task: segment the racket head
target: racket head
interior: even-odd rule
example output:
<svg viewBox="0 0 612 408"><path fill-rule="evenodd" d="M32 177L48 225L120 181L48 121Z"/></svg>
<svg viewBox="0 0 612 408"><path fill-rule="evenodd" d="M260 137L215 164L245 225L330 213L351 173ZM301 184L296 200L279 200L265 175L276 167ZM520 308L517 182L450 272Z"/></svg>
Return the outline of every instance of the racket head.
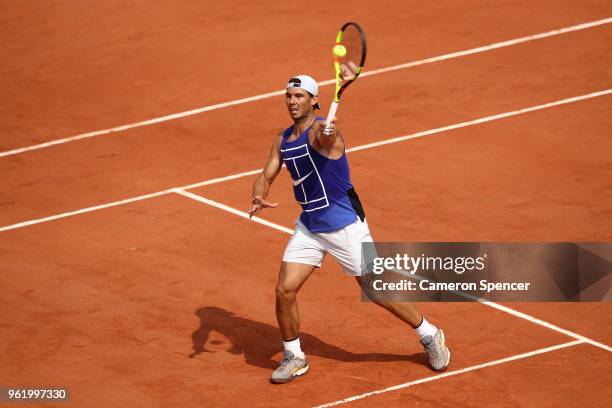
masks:
<svg viewBox="0 0 612 408"><path fill-rule="evenodd" d="M344 46L346 50L346 54L341 57L334 55L334 64L336 76L336 91L334 97L334 101L338 102L340 97L346 88L353 82L354 82L362 71L365 63L367 52L367 46L365 33L359 24L355 22L346 22L341 28L336 37L336 45L340 45Z"/></svg>

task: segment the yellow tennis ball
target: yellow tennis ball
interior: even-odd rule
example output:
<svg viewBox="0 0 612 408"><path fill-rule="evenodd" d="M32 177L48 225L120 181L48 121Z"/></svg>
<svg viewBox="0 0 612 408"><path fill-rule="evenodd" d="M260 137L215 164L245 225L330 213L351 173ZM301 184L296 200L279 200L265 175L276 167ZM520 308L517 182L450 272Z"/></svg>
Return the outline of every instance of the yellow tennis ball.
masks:
<svg viewBox="0 0 612 408"><path fill-rule="evenodd" d="M343 57L346 55L347 51L345 47L343 45L339 44L333 47L333 54L337 57Z"/></svg>

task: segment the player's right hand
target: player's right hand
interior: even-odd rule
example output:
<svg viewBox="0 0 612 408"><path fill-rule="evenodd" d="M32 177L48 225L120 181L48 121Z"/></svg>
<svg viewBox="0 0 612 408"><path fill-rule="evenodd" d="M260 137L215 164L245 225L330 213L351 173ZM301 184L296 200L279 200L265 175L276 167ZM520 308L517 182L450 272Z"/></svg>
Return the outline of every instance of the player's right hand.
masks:
<svg viewBox="0 0 612 408"><path fill-rule="evenodd" d="M251 218L255 215L256 215L264 208L273 208L277 207L280 203L272 203L267 201L261 196L256 196L252 201L252 205L249 211L249 218Z"/></svg>

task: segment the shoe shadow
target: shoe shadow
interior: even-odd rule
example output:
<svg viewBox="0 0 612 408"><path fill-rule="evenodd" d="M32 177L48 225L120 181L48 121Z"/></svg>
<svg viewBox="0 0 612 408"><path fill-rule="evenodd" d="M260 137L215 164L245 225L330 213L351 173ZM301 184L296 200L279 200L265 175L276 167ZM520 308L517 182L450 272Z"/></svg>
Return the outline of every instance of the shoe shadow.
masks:
<svg viewBox="0 0 612 408"><path fill-rule="evenodd" d="M215 331L226 337L231 343L226 351L235 355L244 354L246 363L262 368L275 369L279 363L271 358L281 351L279 328L249 319L240 317L222 308L211 306L207 306L197 309L195 314L200 320L200 325L192 334L193 351L188 357L193 358L200 354L215 352L206 348L206 344L217 345L223 341L210 339L211 332ZM328 343L315 336L302 332L299 337L303 348L307 354L345 362L377 362L408 361L429 367L424 353L417 353L409 355L377 353L354 353Z"/></svg>

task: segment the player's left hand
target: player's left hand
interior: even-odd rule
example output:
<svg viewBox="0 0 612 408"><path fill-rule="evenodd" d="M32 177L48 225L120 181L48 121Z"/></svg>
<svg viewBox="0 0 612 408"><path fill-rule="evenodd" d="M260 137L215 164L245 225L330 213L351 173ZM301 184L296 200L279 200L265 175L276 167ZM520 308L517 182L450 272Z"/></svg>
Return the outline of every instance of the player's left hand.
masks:
<svg viewBox="0 0 612 408"><path fill-rule="evenodd" d="M280 203L274 203L266 201L263 197L259 196L258 196L253 199L251 209L250 207L249 214L249 218L251 218L255 215L256 215L264 208L273 208L277 207Z"/></svg>

